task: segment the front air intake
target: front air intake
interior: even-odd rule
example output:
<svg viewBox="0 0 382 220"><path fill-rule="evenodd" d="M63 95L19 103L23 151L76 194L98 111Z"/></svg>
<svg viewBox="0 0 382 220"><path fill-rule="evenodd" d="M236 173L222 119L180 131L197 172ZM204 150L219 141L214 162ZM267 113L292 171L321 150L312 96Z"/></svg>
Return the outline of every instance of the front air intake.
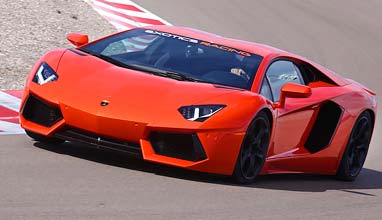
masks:
<svg viewBox="0 0 382 220"><path fill-rule="evenodd" d="M153 146L155 153L161 155L180 159L192 161L198 161L206 159L206 155L200 142L196 134L182 134L168 133L152 132L149 138L152 146Z"/></svg>
<svg viewBox="0 0 382 220"><path fill-rule="evenodd" d="M87 144L92 147L107 149L122 152L140 158L142 157L141 149L139 143L134 143L121 140L109 137L102 136L98 134L70 127L65 127L56 133L55 136L60 139L72 142L82 143Z"/></svg>
<svg viewBox="0 0 382 220"><path fill-rule="evenodd" d="M27 120L46 127L50 127L59 121L63 118L60 109L51 105L32 95L30 95L25 103L22 113L23 117Z"/></svg>

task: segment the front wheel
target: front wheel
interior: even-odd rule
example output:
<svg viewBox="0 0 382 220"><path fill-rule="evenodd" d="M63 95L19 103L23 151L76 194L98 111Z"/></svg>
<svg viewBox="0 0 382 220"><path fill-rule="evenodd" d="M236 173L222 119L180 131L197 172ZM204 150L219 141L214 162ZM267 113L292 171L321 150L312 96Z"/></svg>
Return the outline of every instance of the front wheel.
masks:
<svg viewBox="0 0 382 220"><path fill-rule="evenodd" d="M271 128L270 122L268 116L264 112L260 112L251 123L248 128L245 136L243 140L240 152L238 156L234 172L232 176L235 181L239 183L250 183L254 181L256 177L260 172L264 164L266 157L270 138Z"/></svg>
<svg viewBox="0 0 382 220"><path fill-rule="evenodd" d="M338 170L336 176L338 179L346 181L354 181L360 172L366 159L366 158L370 143L373 129L373 123L372 118L369 112L363 112L356 121L352 130L345 150Z"/></svg>
<svg viewBox="0 0 382 220"><path fill-rule="evenodd" d="M25 130L26 134L30 137L36 141L42 142L43 143L56 144L60 144L66 141L64 141L64 140L52 137L45 136L28 130Z"/></svg>

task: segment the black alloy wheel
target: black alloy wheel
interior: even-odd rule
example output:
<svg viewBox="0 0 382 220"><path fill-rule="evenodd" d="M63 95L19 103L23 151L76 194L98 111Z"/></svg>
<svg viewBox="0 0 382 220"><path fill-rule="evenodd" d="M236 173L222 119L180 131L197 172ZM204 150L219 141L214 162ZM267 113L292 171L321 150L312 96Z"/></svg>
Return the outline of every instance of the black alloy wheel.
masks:
<svg viewBox="0 0 382 220"><path fill-rule="evenodd" d="M256 177L260 172L264 164L266 157L270 138L271 128L270 122L267 116L264 112L260 112L251 123L248 128L242 144L240 152L238 157L233 175L234 180L239 183L249 183L253 182Z"/></svg>
<svg viewBox="0 0 382 220"><path fill-rule="evenodd" d="M364 162L365 162L371 139L373 128L373 122L371 116L369 112L363 112L356 121L354 125L351 133L344 153L342 158L341 163L336 176L339 179L347 181L354 181L359 174L362 169Z"/></svg>

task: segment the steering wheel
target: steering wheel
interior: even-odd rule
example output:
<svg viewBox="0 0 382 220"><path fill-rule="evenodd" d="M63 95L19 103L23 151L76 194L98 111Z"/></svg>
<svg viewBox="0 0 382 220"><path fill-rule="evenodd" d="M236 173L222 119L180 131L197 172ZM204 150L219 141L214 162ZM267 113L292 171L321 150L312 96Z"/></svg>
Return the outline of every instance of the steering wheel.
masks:
<svg viewBox="0 0 382 220"><path fill-rule="evenodd" d="M191 45L187 45L185 53L185 57L188 59L194 58L203 53L203 50L200 50L197 46L193 45L189 44Z"/></svg>

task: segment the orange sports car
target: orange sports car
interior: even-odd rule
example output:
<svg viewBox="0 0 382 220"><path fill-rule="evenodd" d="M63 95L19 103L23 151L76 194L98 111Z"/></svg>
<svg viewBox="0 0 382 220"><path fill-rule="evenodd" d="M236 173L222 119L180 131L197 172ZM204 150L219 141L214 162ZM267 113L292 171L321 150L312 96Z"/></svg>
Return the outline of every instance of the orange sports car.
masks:
<svg viewBox="0 0 382 220"><path fill-rule="evenodd" d="M88 43L88 35L75 33L66 36L77 48L53 50L42 57L34 67L28 77L20 111L21 125L29 136L39 142L60 143L65 141L86 143L92 146L116 150L140 157L144 160L203 172L230 175L239 183L250 183L260 174L291 173L309 173L334 175L343 180L354 180L361 170L367 154L376 116L376 106L375 93L357 82L342 77L323 67L296 55L264 45L231 39L188 28L165 26L151 26L122 32Z"/></svg>

